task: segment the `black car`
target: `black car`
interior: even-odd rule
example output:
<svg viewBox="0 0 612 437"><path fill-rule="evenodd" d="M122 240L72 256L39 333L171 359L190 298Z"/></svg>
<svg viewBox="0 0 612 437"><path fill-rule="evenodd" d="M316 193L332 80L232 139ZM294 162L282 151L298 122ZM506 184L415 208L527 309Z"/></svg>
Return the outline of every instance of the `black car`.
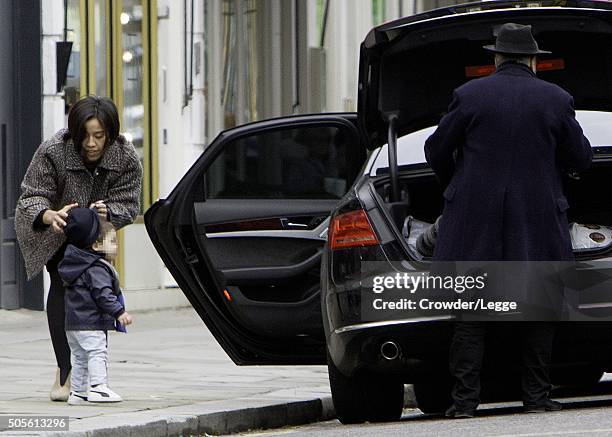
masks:
<svg viewBox="0 0 612 437"><path fill-rule="evenodd" d="M495 29L507 21L530 24L541 46L554 53L540 59L538 76L570 91L595 152L592 168L580 175L568 175L566 186L570 222L599 225L603 237L589 247L576 246L577 257L584 263L609 261L612 253L608 226L612 226L612 136L610 118L612 110L612 3L601 1L490 1L449 7L393 21L372 29L361 45L358 112L286 117L248 124L219 134L166 199L159 200L144 214L147 230L160 256L199 315L233 361L239 365L328 364L332 394L339 419L344 423L399 418L402 412L404 383L413 383L419 407L426 413L442 411L449 403L448 350L452 315L443 314L365 321L362 316L363 264L369 261L380 264L399 262L408 269L429 263L428 248L414 236L426 234L443 209L442 189L423 158L423 141L447 109L453 89L471 79L493 72L492 59L481 47L493 41ZM612 324L605 322L560 325L555 345L553 376L558 383L595 383L612 365ZM520 363L507 354L507 341L492 341L483 376L491 393L502 393L498 388L514 378ZM594 310L612 307L604 292L583 304Z"/></svg>

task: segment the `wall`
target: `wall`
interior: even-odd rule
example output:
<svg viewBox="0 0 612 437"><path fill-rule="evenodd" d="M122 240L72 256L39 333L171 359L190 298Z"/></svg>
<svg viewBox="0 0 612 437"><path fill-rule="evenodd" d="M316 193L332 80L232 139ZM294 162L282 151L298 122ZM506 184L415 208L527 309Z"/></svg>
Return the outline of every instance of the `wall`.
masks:
<svg viewBox="0 0 612 437"><path fill-rule="evenodd" d="M204 86L204 2L194 2L194 45L200 49L200 54L194 53L194 60L199 59L198 74L193 73L193 93L190 99L186 101L185 88L185 72L184 23L185 17L184 2L163 0L158 0L159 19L158 24L158 117L159 197L164 199L200 155L209 139L205 137L205 115L206 101ZM159 259L160 273L156 287L174 287L176 283ZM133 264L129 265L126 258L126 271L140 268ZM190 2L187 2L188 9L190 15ZM190 16L187 23L190 25Z"/></svg>
<svg viewBox="0 0 612 437"><path fill-rule="evenodd" d="M357 103L358 70L359 62L359 46L371 28L382 23L374 23L372 5L372 0L330 0L324 46L326 62L326 112L347 111L355 111ZM387 0L385 4L384 21L388 21L405 16L413 14L415 0ZM309 3L311 10L308 14L313 15L312 9L315 5L314 1ZM311 27L315 23L312 17L309 21ZM311 34L315 33L314 29L311 29Z"/></svg>
<svg viewBox="0 0 612 437"><path fill-rule="evenodd" d="M372 0L330 0L323 58L318 47L315 0L258 0L254 3L242 2L237 8L257 7L257 109L248 114L236 113L236 122L241 123L264 118L315 111L355 111L358 74L359 45L373 24ZM185 51L184 36L191 31L191 3L176 0L157 0L158 114L158 173L159 197L166 197L215 136L226 127L228 121L221 100L224 85L223 0L194 0L193 19L194 64L192 77L193 89L187 99L185 87L185 58L189 59L188 47ZM124 287L135 304L154 299L144 290L159 290L176 285L152 247L143 224L139 222L124 230ZM55 83L54 42L61 37L63 0L44 0L43 7L44 108L44 134L46 138L65 124L62 99L50 85ZM410 14L415 4L419 5L422 0L386 0L385 5L385 20ZM245 95L237 95L238 102L244 105ZM241 48L243 57L248 55L246 46ZM176 296L171 294L167 300L172 303ZM236 66L244 71L245 63ZM239 83L242 89L249 84Z"/></svg>

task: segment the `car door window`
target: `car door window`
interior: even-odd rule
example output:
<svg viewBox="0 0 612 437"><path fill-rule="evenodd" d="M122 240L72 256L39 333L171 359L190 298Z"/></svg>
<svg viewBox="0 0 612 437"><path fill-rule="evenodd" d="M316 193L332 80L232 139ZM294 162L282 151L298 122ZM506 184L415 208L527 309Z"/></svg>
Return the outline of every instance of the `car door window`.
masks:
<svg viewBox="0 0 612 437"><path fill-rule="evenodd" d="M342 129L334 126L301 127L294 129L286 129L240 138L226 146L204 177L206 199L339 199L344 195L348 187L347 160L345 134Z"/></svg>

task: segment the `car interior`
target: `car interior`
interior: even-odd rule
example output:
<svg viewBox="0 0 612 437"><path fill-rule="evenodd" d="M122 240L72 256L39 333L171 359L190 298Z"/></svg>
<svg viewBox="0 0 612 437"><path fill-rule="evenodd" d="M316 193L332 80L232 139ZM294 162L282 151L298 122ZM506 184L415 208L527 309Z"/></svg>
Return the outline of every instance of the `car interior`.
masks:
<svg viewBox="0 0 612 437"><path fill-rule="evenodd" d="M391 111L399 115L397 137L435 125L446 110L453 90L467 81L494 72L492 56L481 47L490 42L491 25L469 25L437 28L435 33L408 32L392 41L380 63L380 70L371 80L378 81L379 94L367 97L377 100L380 112ZM553 21L530 16L540 47L553 52L538 59L538 77L557 84L572 93L576 110L612 112L612 35L604 33L603 25L595 19L560 18ZM399 199L391 197L393 181L388 168L378 169L374 182L377 194L400 236L409 217L427 224L433 224L443 211L442 190L430 169L424 163L398 167ZM612 226L611 178L612 174L612 137L602 140L599 134L597 143L593 143L596 161L589 170L565 178L565 190L570 205L569 220L574 223ZM608 245L577 249L577 254L594 257L612 251L612 242ZM370 129L376 129L380 118L370 117ZM424 143L411 146L423 148Z"/></svg>

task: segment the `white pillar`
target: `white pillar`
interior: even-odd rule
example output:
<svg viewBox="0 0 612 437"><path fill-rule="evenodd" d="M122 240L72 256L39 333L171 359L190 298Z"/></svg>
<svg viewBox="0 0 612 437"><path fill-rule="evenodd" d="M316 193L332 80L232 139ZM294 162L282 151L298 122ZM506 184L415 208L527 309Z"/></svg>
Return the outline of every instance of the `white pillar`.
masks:
<svg viewBox="0 0 612 437"><path fill-rule="evenodd" d="M43 127L42 138L48 138L65 125L64 106L64 101L62 98L62 93L57 93L56 83L57 79L56 70L56 42L62 40L64 24L63 17L64 6L62 0L48 0L41 3L42 39L42 61L43 99Z"/></svg>
<svg viewBox="0 0 612 437"><path fill-rule="evenodd" d="M387 0L385 3L385 12L384 21L390 21L396 19L400 17L400 13L401 5L402 0Z"/></svg>
<svg viewBox="0 0 612 437"><path fill-rule="evenodd" d="M177 183L201 152L205 141L204 130L204 91L203 86L204 68L200 69L200 75L193 75L194 90L192 100L184 107L185 85L185 66L189 69L189 36L191 21L188 15L187 29L184 28L184 13L183 2L164 0L158 0L158 9L166 11L168 15L158 21L158 74L160 90L158 94L159 178L160 197L165 197ZM195 7L194 20L194 43L200 40L201 60L203 66L203 24L199 15L203 15L203 11ZM186 31L188 40L187 53L185 53L183 41ZM195 3L201 8L201 2ZM194 52L194 63L196 57Z"/></svg>
<svg viewBox="0 0 612 437"><path fill-rule="evenodd" d="M221 96L223 84L223 73L224 69L222 53L223 48L222 21L222 0L205 0L207 9L206 24L206 34L208 41L208 55L207 59L209 64L204 67L208 76L208 99L206 105L206 121L208 128L207 144L209 144L214 138L224 127L224 120L223 109L221 103Z"/></svg>
<svg viewBox="0 0 612 437"><path fill-rule="evenodd" d="M41 3L41 22L42 32L41 51L42 61L41 65L42 81L42 137L46 140L66 125L64 110L64 101L61 93L57 93L56 52L56 42L62 40L64 25L64 7L63 0L46 0ZM50 281L47 271L43 270L44 303L46 304Z"/></svg>
<svg viewBox="0 0 612 437"><path fill-rule="evenodd" d="M418 12L414 9L417 9L418 5L418 0L399 0L400 4L400 15L401 17L405 17L413 15L417 13Z"/></svg>
<svg viewBox="0 0 612 437"><path fill-rule="evenodd" d="M326 107L327 111L355 111L357 102L358 65L359 59L359 46L372 26L372 9L370 0L330 0L325 46L326 50L327 74L327 90Z"/></svg>

